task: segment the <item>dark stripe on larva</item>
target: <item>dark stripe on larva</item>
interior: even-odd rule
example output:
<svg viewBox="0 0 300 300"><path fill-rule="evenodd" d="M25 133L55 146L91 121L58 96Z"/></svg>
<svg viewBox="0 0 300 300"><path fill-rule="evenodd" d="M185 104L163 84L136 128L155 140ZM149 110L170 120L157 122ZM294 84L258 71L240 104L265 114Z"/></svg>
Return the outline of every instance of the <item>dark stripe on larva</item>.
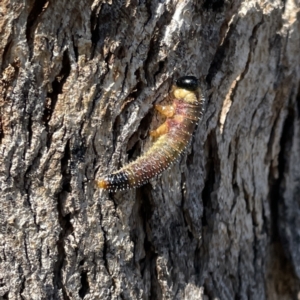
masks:
<svg viewBox="0 0 300 300"><path fill-rule="evenodd" d="M198 80L192 76L185 76L178 79L172 90L173 98L173 110L175 107L175 114L171 117L166 119L166 123L168 130L165 134L159 136L150 149L143 155L119 170L106 176L97 182L98 187L114 192L115 191L138 187L146 183L152 178L165 170L178 159L180 155L186 148L190 140L192 134L198 121L202 115L203 109L204 99L199 87Z"/></svg>

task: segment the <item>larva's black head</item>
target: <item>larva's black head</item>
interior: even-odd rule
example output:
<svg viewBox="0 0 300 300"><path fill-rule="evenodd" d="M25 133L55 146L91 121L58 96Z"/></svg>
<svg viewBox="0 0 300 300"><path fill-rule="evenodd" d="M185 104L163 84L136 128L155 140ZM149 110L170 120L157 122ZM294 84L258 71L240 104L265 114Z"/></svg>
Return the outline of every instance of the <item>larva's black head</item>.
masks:
<svg viewBox="0 0 300 300"><path fill-rule="evenodd" d="M176 82L176 86L180 88L186 89L191 91L195 91L199 86L199 83L197 78L193 76L185 76L178 78Z"/></svg>

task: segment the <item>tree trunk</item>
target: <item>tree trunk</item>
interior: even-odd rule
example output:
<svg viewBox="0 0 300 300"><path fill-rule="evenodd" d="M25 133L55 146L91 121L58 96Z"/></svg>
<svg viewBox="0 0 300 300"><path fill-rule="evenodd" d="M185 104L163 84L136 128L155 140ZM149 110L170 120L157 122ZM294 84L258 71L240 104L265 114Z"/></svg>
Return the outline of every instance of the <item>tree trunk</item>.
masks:
<svg viewBox="0 0 300 300"><path fill-rule="evenodd" d="M297 0L241 1L208 0L196 1L94 1L1 0L0 5L0 154L1 236L0 251L0 299L299 299L300 295L300 66L300 6ZM148 132L163 122L152 107L166 98L174 81L183 75L193 75L202 80L206 101L204 115L195 132L187 151L176 164L146 185L133 190L111 193L95 188L95 180L118 169L145 152L153 144Z"/></svg>

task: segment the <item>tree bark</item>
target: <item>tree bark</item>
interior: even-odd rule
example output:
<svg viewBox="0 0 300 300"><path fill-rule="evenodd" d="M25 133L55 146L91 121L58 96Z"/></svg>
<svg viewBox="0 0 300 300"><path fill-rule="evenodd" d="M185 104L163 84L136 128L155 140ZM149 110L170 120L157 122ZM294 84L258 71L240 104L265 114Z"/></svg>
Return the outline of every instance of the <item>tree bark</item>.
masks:
<svg viewBox="0 0 300 300"><path fill-rule="evenodd" d="M0 196L0 295L1 299L299 299L300 295L300 67L300 6L297 0L251 1L204 0L200 1L93 1L1 0L0 5ZM148 132L162 122L152 107L166 98L176 77L193 75L201 79L207 100L204 115L195 132L187 152L171 168L138 189L113 193L97 189L94 181L133 160L152 145Z"/></svg>

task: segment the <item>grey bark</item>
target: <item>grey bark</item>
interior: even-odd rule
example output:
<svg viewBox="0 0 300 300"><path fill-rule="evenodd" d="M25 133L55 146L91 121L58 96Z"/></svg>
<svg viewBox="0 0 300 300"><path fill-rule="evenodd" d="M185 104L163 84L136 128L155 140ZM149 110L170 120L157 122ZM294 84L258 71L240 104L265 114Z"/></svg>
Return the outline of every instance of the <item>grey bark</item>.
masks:
<svg viewBox="0 0 300 300"><path fill-rule="evenodd" d="M223 0L207 1L93 1L1 0L0 5L0 197L0 299L300 299L300 293L300 123L300 47L299 2L295 0L276 1L229 1ZM161 122L152 106L166 97L174 80L182 75L194 75L202 79L207 100L204 116L195 133L188 151L177 164L141 188L112 194L95 189L94 180L117 169L144 152L152 144L147 132Z"/></svg>

